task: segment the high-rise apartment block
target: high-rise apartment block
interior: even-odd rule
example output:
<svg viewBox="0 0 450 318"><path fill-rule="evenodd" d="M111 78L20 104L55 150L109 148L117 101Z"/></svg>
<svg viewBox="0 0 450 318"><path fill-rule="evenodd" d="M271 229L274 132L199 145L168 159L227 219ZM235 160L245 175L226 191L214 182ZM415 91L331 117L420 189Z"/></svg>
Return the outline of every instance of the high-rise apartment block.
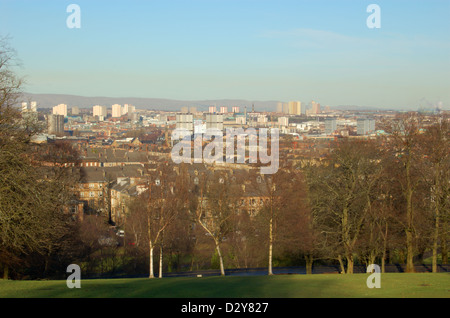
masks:
<svg viewBox="0 0 450 318"><path fill-rule="evenodd" d="M122 116L122 106L118 104L114 104L113 106L112 104L112 116L113 118L117 118Z"/></svg>
<svg viewBox="0 0 450 318"><path fill-rule="evenodd" d="M103 118L107 116L107 110L106 106L95 105L97 106L93 106L93 116L97 116Z"/></svg>
<svg viewBox="0 0 450 318"><path fill-rule="evenodd" d="M176 128L179 129L185 129L191 132L191 134L194 130L194 116L191 114L177 114L176 117Z"/></svg>
<svg viewBox="0 0 450 318"><path fill-rule="evenodd" d="M311 111L312 109L312 114L319 114L320 112L320 103L318 103L314 101L312 101L311 104L312 108Z"/></svg>
<svg viewBox="0 0 450 318"><path fill-rule="evenodd" d="M297 115L301 115L301 102L299 101L290 101L288 104L288 114Z"/></svg>
<svg viewBox="0 0 450 318"><path fill-rule="evenodd" d="M357 134L360 135L366 135L370 133L371 132L375 131L375 120L373 119L358 119L357 122Z"/></svg>
<svg viewBox="0 0 450 318"><path fill-rule="evenodd" d="M326 135L330 135L334 133L336 131L337 127L336 119L326 119L325 122L325 133Z"/></svg>
<svg viewBox="0 0 450 318"><path fill-rule="evenodd" d="M30 107L28 107L28 103L27 102L23 102L22 105L22 113L31 112L35 113L36 111L37 113L37 103L36 101L32 101L30 104Z"/></svg>
<svg viewBox="0 0 450 318"><path fill-rule="evenodd" d="M223 115L221 114L206 114L206 129L217 129L222 131L223 129Z"/></svg>
<svg viewBox="0 0 450 318"><path fill-rule="evenodd" d="M63 134L64 132L64 115L58 115L53 114L49 115L47 121L48 119L47 125L48 123L48 133L51 134Z"/></svg>
<svg viewBox="0 0 450 318"><path fill-rule="evenodd" d="M60 115L67 116L67 105L65 104L60 104L58 105L53 107L52 112L52 114L56 115Z"/></svg>

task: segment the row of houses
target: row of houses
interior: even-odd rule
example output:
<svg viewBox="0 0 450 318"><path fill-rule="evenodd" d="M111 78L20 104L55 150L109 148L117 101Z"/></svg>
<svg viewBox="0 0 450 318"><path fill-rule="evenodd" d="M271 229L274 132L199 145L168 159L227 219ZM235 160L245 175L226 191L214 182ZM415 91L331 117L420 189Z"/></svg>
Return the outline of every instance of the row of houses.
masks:
<svg viewBox="0 0 450 318"><path fill-rule="evenodd" d="M80 181L73 189L76 199L73 203L72 213L77 213L79 218L83 219L83 214L101 214L113 224L120 225L126 220L126 216L130 213L130 204L132 200L142 193L148 190L149 183L157 187L159 180L151 175L159 172L157 164L136 164L108 166L91 166L72 168L79 169ZM201 164L187 165L187 172L190 184L194 187L207 180L208 186L215 183L227 183L235 197L236 214L246 211L253 217L268 199L264 196L263 179L257 180L250 185L249 177L250 173L247 169L232 169L212 167ZM172 166L174 174L180 173L180 166ZM255 189L255 184L261 186L261 190Z"/></svg>

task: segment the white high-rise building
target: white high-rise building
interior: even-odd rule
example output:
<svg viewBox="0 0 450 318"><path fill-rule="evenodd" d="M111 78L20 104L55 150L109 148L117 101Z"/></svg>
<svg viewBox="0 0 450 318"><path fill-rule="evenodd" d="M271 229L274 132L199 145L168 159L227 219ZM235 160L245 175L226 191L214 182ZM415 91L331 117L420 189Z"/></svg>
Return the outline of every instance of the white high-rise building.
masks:
<svg viewBox="0 0 450 318"><path fill-rule="evenodd" d="M52 114L56 115L60 115L67 116L67 105L65 104L60 104L58 105L53 107L52 112Z"/></svg>
<svg viewBox="0 0 450 318"><path fill-rule="evenodd" d="M370 133L375 131L375 120L373 119L358 119L357 122L357 134L360 135L366 135Z"/></svg>
<svg viewBox="0 0 450 318"><path fill-rule="evenodd" d="M185 129L191 132L191 134L194 130L194 116L191 114L177 114L176 117L176 128L179 129Z"/></svg>
<svg viewBox="0 0 450 318"><path fill-rule="evenodd" d="M217 129L222 131L223 129L223 115L221 114L206 114L206 129Z"/></svg>
<svg viewBox="0 0 450 318"><path fill-rule="evenodd" d="M124 105L121 109L121 113L122 115L126 115L128 112L129 105L128 104L124 104Z"/></svg>
<svg viewBox="0 0 450 318"><path fill-rule="evenodd" d="M228 113L228 107L226 106L221 106L220 109L220 113L224 114Z"/></svg>
<svg viewBox="0 0 450 318"><path fill-rule="evenodd" d="M107 116L107 110L106 106L105 106L95 105L97 106L93 106L93 116L103 117L101 118L103 118Z"/></svg>
<svg viewBox="0 0 450 318"><path fill-rule="evenodd" d="M121 114L124 115L128 114L130 115L134 113L135 111L135 106L128 104L124 104L124 105L121 109Z"/></svg>
<svg viewBox="0 0 450 318"><path fill-rule="evenodd" d="M37 103L36 101L32 101L30 104L30 111L33 112L37 112Z"/></svg>
<svg viewBox="0 0 450 318"><path fill-rule="evenodd" d="M112 117L114 118L121 117L122 115L122 106L118 104L114 104L113 106L112 104Z"/></svg>
<svg viewBox="0 0 450 318"><path fill-rule="evenodd" d="M337 128L337 124L336 119L326 119L325 122L325 134L327 135L331 135L335 132Z"/></svg>

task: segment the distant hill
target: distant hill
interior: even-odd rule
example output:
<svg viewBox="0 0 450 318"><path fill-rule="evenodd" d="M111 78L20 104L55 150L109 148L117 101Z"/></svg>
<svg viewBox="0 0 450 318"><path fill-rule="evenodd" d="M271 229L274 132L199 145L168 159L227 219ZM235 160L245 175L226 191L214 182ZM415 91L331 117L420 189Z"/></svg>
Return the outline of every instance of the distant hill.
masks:
<svg viewBox="0 0 450 318"><path fill-rule="evenodd" d="M197 107L198 110L207 110L209 106L228 106L229 108L233 106L239 106L243 112L246 105L247 111L251 111L253 103L256 111L276 111L276 106L278 101L256 101L224 99L225 100L200 100L194 101L151 98L121 97L90 97L74 95L54 94L40 94L24 93L25 101L37 101L37 108L50 108L62 103L67 104L69 108L73 106L77 106L81 108L90 108L95 105L100 105L109 107L114 104L130 104L136 106L137 109L149 109L173 111L178 111L183 107Z"/></svg>
<svg viewBox="0 0 450 318"><path fill-rule="evenodd" d="M205 100L178 100L155 98L119 97L105 97L99 96L91 97L75 95L59 94L42 94L24 93L24 97L25 101L36 101L39 108L50 108L62 103L67 104L69 108L73 106L77 106L81 108L90 108L95 105L100 105L110 107L114 104L129 104L134 105L138 109L176 111L180 111L182 107L197 107L198 110L202 111L208 110L208 106L228 106L230 111L232 106L239 106L243 113L245 105L248 111L252 111L252 105L254 105L256 111L276 111L278 101L252 101L239 99ZM389 108L383 107L372 107L353 105L336 105L329 108L336 110L361 111L369 111L386 110ZM307 107L310 108L309 103L301 103Z"/></svg>

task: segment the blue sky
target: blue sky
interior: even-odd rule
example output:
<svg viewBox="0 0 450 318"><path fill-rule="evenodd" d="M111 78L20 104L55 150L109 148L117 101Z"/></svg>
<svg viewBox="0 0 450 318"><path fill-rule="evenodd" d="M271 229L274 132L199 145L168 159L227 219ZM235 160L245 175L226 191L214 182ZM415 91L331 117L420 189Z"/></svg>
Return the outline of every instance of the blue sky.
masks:
<svg viewBox="0 0 450 318"><path fill-rule="evenodd" d="M146 97L193 100L205 99L298 100L307 103L313 99L324 105L356 105L414 109L441 101L446 109L450 107L450 0L409 1L311 0L201 0L107 1L96 0L82 1L0 0L0 35L8 35L22 63L19 73L27 77L26 91L34 93L76 94L85 96ZM81 7L81 29L68 29L66 7L73 2ZM368 29L366 7L373 2L381 7L381 29Z"/></svg>

